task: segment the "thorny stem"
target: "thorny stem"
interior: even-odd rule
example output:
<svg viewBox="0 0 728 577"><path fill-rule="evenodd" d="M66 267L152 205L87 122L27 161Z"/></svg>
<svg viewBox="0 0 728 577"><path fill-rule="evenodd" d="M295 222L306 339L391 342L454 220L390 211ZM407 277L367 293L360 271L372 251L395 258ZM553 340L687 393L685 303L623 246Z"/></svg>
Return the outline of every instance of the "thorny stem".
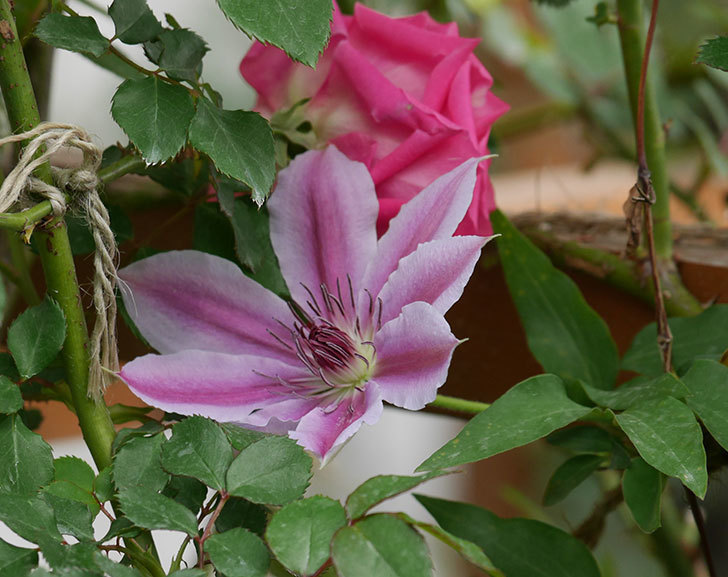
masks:
<svg viewBox="0 0 728 577"><path fill-rule="evenodd" d="M54 219L45 226L38 229L38 249L45 274L48 292L60 305L66 318L67 332L62 353L65 364L67 380L72 393L74 404L84 438L100 471L111 463L111 447L115 432L105 405L89 398L87 392L89 372L88 337L69 239L63 219ZM0 21L4 21L10 28L12 37L0 49L0 84L12 130L16 131L32 129L40 120L10 5L9 0L0 0ZM52 184L49 165L43 165L36 176Z"/></svg>
<svg viewBox="0 0 728 577"><path fill-rule="evenodd" d="M655 240L655 226L651 207L658 199L652 180L652 176L649 168L645 142L645 113L647 72L659 5L659 0L653 0L649 27L641 62L639 79L635 129L638 161L638 171L637 182L631 191L628 203L632 203L630 227L638 227L637 220L643 212L640 207L644 208L644 226L647 239L652 281L654 288L658 342L665 372L671 372L672 368L671 354L672 350L672 336L667 319L663 292L661 287L660 270ZM634 16L633 4L638 4L637 0L632 0L629 7L624 6L627 0L622 0L618 3L620 7L620 26L624 44L625 27L636 24L631 20L627 21L622 17L630 14ZM628 54L625 49L625 65L627 65ZM664 190L660 190L660 196L665 196Z"/></svg>
<svg viewBox="0 0 728 577"><path fill-rule="evenodd" d="M635 187L640 197L632 197L632 202L644 202L645 218L645 226L655 294L657 325L657 341L661 352L664 372L669 373L672 369L672 336L667 318L662 290L660 284L660 273L655 243L655 236L652 205L657 201L651 178L645 144L645 120L646 80L649 61L659 7L659 0L653 0L649 26L641 65L638 94L636 136L638 163L638 179ZM717 577L713 563L701 512L695 496L687 488L685 489L694 519L700 533L701 546L710 577ZM621 7L625 0L620 0L620 17L622 14ZM633 1L632 5L638 5L638 1Z"/></svg>
<svg viewBox="0 0 728 577"><path fill-rule="evenodd" d="M29 261L27 252L20 239L12 231L6 231L6 237L10 252L11 261L16 274L17 285L21 295L28 305L32 306L40 303L41 299L33 283L30 273L30 265L32 261Z"/></svg>
<svg viewBox="0 0 728 577"><path fill-rule="evenodd" d="M220 499L207 524L203 532L202 536L196 539L198 543L199 557L198 565L201 570L204 566L204 543L209 538L214 527L214 525L224 506L230 497L230 496L226 491L222 490L220 492Z"/></svg>
<svg viewBox="0 0 728 577"><path fill-rule="evenodd" d="M52 206L48 200L44 200L30 208L18 213L0 213L0 228L18 232L22 232L33 227L52 213ZM140 157L130 155L122 158L118 161L106 167L98 172L98 177L101 184L106 184L115 180L144 166L144 161Z"/></svg>

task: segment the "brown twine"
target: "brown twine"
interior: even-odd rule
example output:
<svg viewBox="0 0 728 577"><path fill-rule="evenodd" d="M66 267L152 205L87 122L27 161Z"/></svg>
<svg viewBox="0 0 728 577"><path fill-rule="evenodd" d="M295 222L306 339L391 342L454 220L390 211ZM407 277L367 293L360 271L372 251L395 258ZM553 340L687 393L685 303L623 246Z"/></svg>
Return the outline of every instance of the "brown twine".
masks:
<svg viewBox="0 0 728 577"><path fill-rule="evenodd" d="M0 145L28 141L17 164L0 186L0 212L6 212L11 208L31 204L33 193L50 201L55 216L60 217L69 209L79 212L85 220L93 236L96 248L94 258L94 283L93 300L96 316L91 338L88 394L98 399L111 379L106 370L115 371L119 370L116 330L116 317L117 311L115 293L117 278L116 266L118 255L115 238L109 224L109 214L98 194L99 181L96 174L101 163L102 153L83 129L66 124L43 122L32 130L0 139ZM51 156L64 148L77 148L84 154L81 167L68 169L52 168L55 187L33 176L34 171L50 160Z"/></svg>

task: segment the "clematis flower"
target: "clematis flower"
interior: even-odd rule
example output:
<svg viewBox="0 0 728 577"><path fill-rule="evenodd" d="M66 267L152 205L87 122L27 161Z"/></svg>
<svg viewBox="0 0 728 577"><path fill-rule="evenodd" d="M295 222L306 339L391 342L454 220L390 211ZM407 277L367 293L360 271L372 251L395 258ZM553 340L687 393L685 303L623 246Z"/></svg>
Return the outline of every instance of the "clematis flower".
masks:
<svg viewBox="0 0 728 577"><path fill-rule="evenodd" d="M418 410L433 400L445 380L453 351L458 343L443 315L461 295L487 238L475 236L452 236L471 202L479 160L473 158L438 179L403 207L379 241L376 232L378 205L374 185L366 167L331 147L301 154L279 175L278 184L269 202L271 240L294 303L288 303L244 275L233 262L196 251L165 252L134 263L118 273L128 287L123 301L140 331L161 355L145 355L125 365L120 375L143 401L171 412L202 415L218 420L278 432L282 429L325 462L335 448L352 436L363 423L374 424L381 416L384 401L407 409Z"/></svg>

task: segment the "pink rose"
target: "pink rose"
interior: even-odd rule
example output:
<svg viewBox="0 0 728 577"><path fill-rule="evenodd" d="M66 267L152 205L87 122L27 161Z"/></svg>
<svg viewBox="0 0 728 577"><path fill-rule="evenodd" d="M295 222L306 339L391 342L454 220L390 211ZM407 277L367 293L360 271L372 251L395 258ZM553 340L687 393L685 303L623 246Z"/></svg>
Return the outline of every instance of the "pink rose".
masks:
<svg viewBox="0 0 728 577"><path fill-rule="evenodd" d="M509 108L491 92L492 76L472 53L479 40L460 37L455 23L439 24L425 12L402 18L392 18L357 4L353 16L343 16L335 5L331 39L315 70L293 62L280 49L255 42L240 65L241 73L258 93L257 110L268 116L310 97L303 115L311 122L319 144L333 143L351 159L363 162L368 168L375 183L380 209L377 226L380 236L403 204L438 177L450 171L467 159L488 154L487 143L492 123ZM490 235L492 230L488 215L495 207L493 190L488 174L488 162L480 163L472 204L457 230L458 234Z"/></svg>

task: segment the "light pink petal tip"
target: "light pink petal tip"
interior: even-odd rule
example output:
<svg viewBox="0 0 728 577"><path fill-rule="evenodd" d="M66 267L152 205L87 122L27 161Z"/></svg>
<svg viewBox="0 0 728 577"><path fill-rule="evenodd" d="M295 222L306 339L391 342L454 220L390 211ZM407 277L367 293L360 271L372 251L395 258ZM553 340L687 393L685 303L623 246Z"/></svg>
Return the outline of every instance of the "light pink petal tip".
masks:
<svg viewBox="0 0 728 577"><path fill-rule="evenodd" d="M373 378L379 386L383 400L405 409L418 410L434 400L437 394L437 389L445 383L452 354L459 341L451 332L449 326L440 312L425 302L415 302L404 307L400 315L386 324L376 335L374 341L377 353L376 373Z"/></svg>
<svg viewBox="0 0 728 577"><path fill-rule="evenodd" d="M381 416L383 409L382 400L376 383L369 381L364 391L355 390L344 393L342 398L330 405L322 404L302 418L296 430L290 433L290 437L297 440L299 444L316 455L322 462L322 467L335 454L335 450L339 447L358 431L363 423L371 425L377 422Z"/></svg>
<svg viewBox="0 0 728 577"><path fill-rule="evenodd" d="M346 283L349 274L356 290L366 266L374 257L376 246L375 225L378 209L374 185L365 165L350 160L334 147L330 146L323 151L313 150L296 157L288 167L280 172L276 188L269 201L271 240L293 299L302 303L309 298L301 283L315 292L323 282L333 292L338 282Z"/></svg>
<svg viewBox="0 0 728 577"><path fill-rule="evenodd" d="M300 378L305 370L276 360L252 356L226 354L207 351L188 350L170 355L146 355L126 364L119 373L121 377L135 394L145 402L166 411L189 415L198 414L223 422L246 422L251 412L290 399L290 389L281 384L278 378L286 380Z"/></svg>
<svg viewBox="0 0 728 577"><path fill-rule="evenodd" d="M451 237L464 216L471 202L476 179L476 170L480 159L472 158L434 181L405 205L390 222L388 230L379 241L377 251L376 259L372 261L365 275L364 286L377 296L390 274L397 268L400 259L413 252L420 243Z"/></svg>
<svg viewBox="0 0 728 577"><path fill-rule="evenodd" d="M391 274L379 295L383 304L382 322L385 323L399 315L403 307L410 303L421 301L431 304L439 313L445 314L460 297L480 256L482 247L493 237L486 238L477 236L458 236L423 243L412 253L400 260L398 268Z"/></svg>
<svg viewBox="0 0 728 577"><path fill-rule="evenodd" d="M227 260L201 252L188 250L161 253L134 263L120 270L121 291L126 309L136 326L151 346L162 353L172 353L189 349L209 350L234 354L253 354L295 362L294 354L267 332L268 327L275 326L275 319L288 324L292 316L284 301L243 274L235 264Z"/></svg>

